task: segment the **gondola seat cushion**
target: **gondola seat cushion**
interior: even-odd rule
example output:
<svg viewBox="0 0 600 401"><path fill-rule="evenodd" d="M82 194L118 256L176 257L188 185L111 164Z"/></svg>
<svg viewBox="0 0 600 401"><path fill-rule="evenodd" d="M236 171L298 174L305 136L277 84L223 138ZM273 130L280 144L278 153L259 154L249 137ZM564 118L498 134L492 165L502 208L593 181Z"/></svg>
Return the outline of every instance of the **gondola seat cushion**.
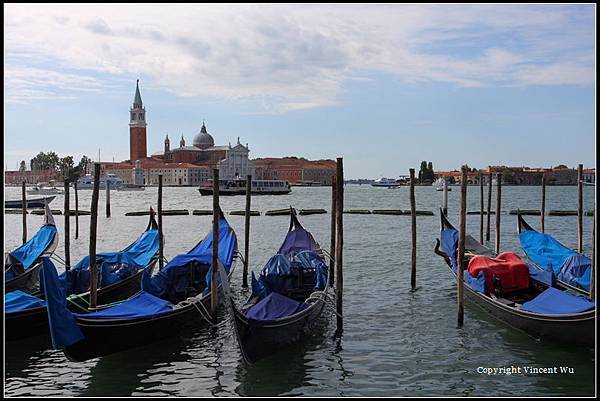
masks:
<svg viewBox="0 0 600 401"><path fill-rule="evenodd" d="M594 309L595 303L582 296L573 295L549 286L546 290L530 301L525 303L521 307L521 309L531 312L550 315L563 314L574 314L583 312Z"/></svg>
<svg viewBox="0 0 600 401"><path fill-rule="evenodd" d="M485 279L486 292L490 293L495 291L494 278L499 279L502 292L507 293L529 288L529 270L526 264L515 254L511 252L505 252L500 254L495 258L479 255L475 256L469 261L468 270L472 277L477 277L480 271L484 271Z"/></svg>
<svg viewBox="0 0 600 401"><path fill-rule="evenodd" d="M299 302L275 292L272 292L259 302L247 310L245 314L248 319L258 321L269 321L279 319L296 314L307 308L309 305L303 302Z"/></svg>

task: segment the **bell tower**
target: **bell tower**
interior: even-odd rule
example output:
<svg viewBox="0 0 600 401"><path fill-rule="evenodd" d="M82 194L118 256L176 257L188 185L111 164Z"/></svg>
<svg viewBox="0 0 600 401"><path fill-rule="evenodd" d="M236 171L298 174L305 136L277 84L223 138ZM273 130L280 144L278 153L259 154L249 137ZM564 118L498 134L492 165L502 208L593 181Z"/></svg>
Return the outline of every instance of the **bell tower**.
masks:
<svg viewBox="0 0 600 401"><path fill-rule="evenodd" d="M146 132L145 108L143 106L139 89L139 80L136 81L136 90L133 104L130 110L130 162L132 163L139 159L144 159L147 155Z"/></svg>

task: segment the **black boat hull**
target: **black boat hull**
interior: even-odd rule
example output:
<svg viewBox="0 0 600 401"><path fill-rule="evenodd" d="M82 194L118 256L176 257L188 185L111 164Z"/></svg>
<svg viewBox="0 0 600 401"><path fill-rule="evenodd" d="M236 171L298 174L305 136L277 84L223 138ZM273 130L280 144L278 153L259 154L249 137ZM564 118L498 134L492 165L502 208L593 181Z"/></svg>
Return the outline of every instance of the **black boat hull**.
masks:
<svg viewBox="0 0 600 401"><path fill-rule="evenodd" d="M240 195L245 195L247 190L243 189L227 190L219 189L219 196ZM292 189L285 191L270 192L254 191L251 192L252 195L285 195L290 193ZM210 189L200 188L198 190L202 196L212 196L214 190Z"/></svg>
<svg viewBox="0 0 600 401"><path fill-rule="evenodd" d="M55 196L51 196L49 197L32 199L26 200L26 209L30 209L45 208L45 202L50 203L54 200ZM9 208L13 209L16 208L22 209L22 200L11 200L9 201L5 201L5 208Z"/></svg>
<svg viewBox="0 0 600 401"><path fill-rule="evenodd" d="M6 281L5 286L5 292L7 293L12 291L19 290L28 293L33 293L37 291L39 287L39 279L40 269L42 265L41 260L33 266L32 266L27 269L21 274L13 279Z"/></svg>

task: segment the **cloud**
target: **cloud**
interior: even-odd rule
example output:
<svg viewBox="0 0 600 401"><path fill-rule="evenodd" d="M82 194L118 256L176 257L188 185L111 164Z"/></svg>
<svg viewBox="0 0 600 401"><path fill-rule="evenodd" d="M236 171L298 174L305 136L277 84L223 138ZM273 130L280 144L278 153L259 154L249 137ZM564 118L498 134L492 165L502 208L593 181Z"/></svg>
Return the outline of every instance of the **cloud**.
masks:
<svg viewBox="0 0 600 401"><path fill-rule="evenodd" d="M371 72L390 73L407 82L445 82L461 87L478 87L496 85L593 85L595 81L594 6L538 5L479 5L235 5L41 5L11 4L5 6L5 44L7 59L20 54L18 69L28 69L32 60L44 60L44 70L64 74L68 68L68 81L80 71L87 79L94 72L121 78L142 76L153 85L181 96L208 96L232 99L262 98L267 101L269 113L334 105L348 80L367 79ZM30 94L22 87L16 100L52 95L30 87ZM18 86L13 75L6 76L9 85Z"/></svg>

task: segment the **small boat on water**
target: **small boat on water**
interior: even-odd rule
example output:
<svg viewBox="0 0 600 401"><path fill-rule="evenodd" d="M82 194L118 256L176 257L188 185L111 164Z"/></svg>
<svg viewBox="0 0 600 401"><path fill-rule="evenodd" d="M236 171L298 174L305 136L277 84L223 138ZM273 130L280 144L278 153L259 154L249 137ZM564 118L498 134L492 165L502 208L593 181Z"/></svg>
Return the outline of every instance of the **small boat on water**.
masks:
<svg viewBox="0 0 600 401"><path fill-rule="evenodd" d="M96 255L99 276L97 298L98 306L125 299L138 291L144 270L153 270L158 250L158 227L152 210L150 220L145 232L140 235L137 240L121 251L100 253ZM42 334L48 334L48 319L47 306L43 289L36 293L28 294L21 291L14 291L5 293L5 327L7 340L16 340ZM60 295L70 309L79 312L87 312L89 295L90 275L89 257L87 256L77 264L57 277Z"/></svg>
<svg viewBox="0 0 600 401"><path fill-rule="evenodd" d="M72 313L67 309L64 299L57 295L59 288L59 282L56 270L51 261L45 259L43 279L50 319L50 329L55 349L61 349L71 361L83 361L151 343L165 337L178 336L184 326L204 326L210 319L207 312L211 300L210 291L213 235L212 231L187 253L176 256L159 272L151 277L149 269L144 269L141 290L128 299L117 304L91 313ZM230 275L237 258L237 236L221 213L219 224L219 253L218 258Z"/></svg>
<svg viewBox="0 0 600 401"><path fill-rule="evenodd" d="M58 188L56 188L53 181L52 181L47 184L49 185L44 185L44 183L39 183L30 189L26 190L28 194L47 195L61 195L65 192Z"/></svg>
<svg viewBox="0 0 600 401"><path fill-rule="evenodd" d="M525 263L515 253L505 252L497 255L491 250L481 244L468 234L465 239L465 252L464 293L467 300L477 305L489 314L510 325L534 336L548 338L570 344L593 346L595 338L595 303L584 296L555 287L548 274ZM436 244L435 253L442 256L456 277L458 267L457 250L459 233L449 222L441 209L441 232Z"/></svg>
<svg viewBox="0 0 600 401"><path fill-rule="evenodd" d="M48 197L31 199L26 199L26 209L37 209L44 208L46 204L51 203L55 198L55 196ZM21 199L17 200L5 200L5 208L22 208L22 200Z"/></svg>
<svg viewBox="0 0 600 401"><path fill-rule="evenodd" d="M118 176L113 174L106 174L101 176L99 186L100 189L106 189L106 185L108 181L110 189L120 189L126 185L124 181ZM77 182L78 186L78 189L93 189L94 183L94 176L88 174L79 178Z"/></svg>
<svg viewBox="0 0 600 401"><path fill-rule="evenodd" d="M28 293L36 291L38 286L39 270L41 267L41 258L45 256L49 257L53 254L59 242L59 237L52 213L46 204L44 223L35 235L28 241L14 250L6 254L4 266L5 276L4 280L6 293L17 290Z"/></svg>
<svg viewBox="0 0 600 401"><path fill-rule="evenodd" d="M304 229L298 220L292 207L290 215L290 226L287 234L276 255L270 258L261 271L257 280L252 272L252 293L246 303L238 310L226 284L224 286L226 302L234 321L237 339L244 359L247 363L253 363L277 351L281 348L302 339L313 323L320 315L324 307L328 293L328 270L321 248L310 232ZM226 283L225 272L221 271L222 282Z"/></svg>
<svg viewBox="0 0 600 401"><path fill-rule="evenodd" d="M521 247L534 267L542 271L549 272L556 282L556 286L563 289L568 289L579 293L588 296L590 289L591 259L586 256L566 247L550 235L538 232L529 225L524 219L520 213L518 213L518 228Z"/></svg>
<svg viewBox="0 0 600 401"><path fill-rule="evenodd" d="M251 185L251 193L254 195L280 195L289 194L291 191L290 185L287 181L279 180L252 180ZM219 180L219 195L246 195L246 180L240 179L236 179L234 180ZM211 179L207 183L201 184L198 189L201 195L212 195L214 186L214 185Z"/></svg>
<svg viewBox="0 0 600 401"><path fill-rule="evenodd" d="M397 187L401 185L397 180L383 177L378 179L377 179L372 182L371 185L375 187L386 187L388 188L393 187Z"/></svg>
<svg viewBox="0 0 600 401"><path fill-rule="evenodd" d="M450 188L448 183L447 182L443 177L440 177L434 181L433 186L435 186L436 191L443 191L444 189L444 184L446 185L447 189L447 191L451 191L451 188Z"/></svg>

